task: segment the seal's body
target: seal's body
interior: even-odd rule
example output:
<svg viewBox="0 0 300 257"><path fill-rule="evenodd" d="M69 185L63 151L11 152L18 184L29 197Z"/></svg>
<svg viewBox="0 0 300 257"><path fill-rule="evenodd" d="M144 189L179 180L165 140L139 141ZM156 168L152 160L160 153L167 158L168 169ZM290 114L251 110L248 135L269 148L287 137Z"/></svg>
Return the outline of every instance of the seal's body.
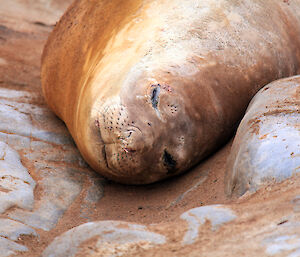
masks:
<svg viewBox="0 0 300 257"><path fill-rule="evenodd" d="M45 47L42 59L42 84L45 97L49 105L60 118L64 120L84 158L96 170L107 177L123 183L134 184L150 183L182 172L193 166L227 140L232 133L253 95L263 86L276 79L298 74L300 65L300 0L289 1L269 0L238 1L232 0L126 0L77 0L71 6L54 29Z"/></svg>

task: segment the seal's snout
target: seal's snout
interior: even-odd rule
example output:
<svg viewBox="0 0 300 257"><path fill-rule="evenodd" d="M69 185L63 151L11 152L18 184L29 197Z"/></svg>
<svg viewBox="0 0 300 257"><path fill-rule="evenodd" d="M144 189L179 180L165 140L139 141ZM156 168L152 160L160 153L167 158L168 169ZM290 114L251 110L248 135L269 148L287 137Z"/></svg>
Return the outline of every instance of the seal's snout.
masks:
<svg viewBox="0 0 300 257"><path fill-rule="evenodd" d="M141 123L139 118L129 115L127 107L121 104L119 99L112 99L102 105L101 110L98 112L97 125L103 144L103 153L107 168L114 174L117 176L130 177L142 172L140 167L144 167L141 162L143 161L141 157L145 152L149 151L149 146L153 143L148 141L152 138L147 138L146 143L142 130L139 126Z"/></svg>
<svg viewBox="0 0 300 257"><path fill-rule="evenodd" d="M138 126L136 120L129 119L126 107L119 104L114 104L109 103L105 107L100 113L98 119L98 127L100 130L101 137L105 145L119 145L125 152L129 151L134 152L138 150L141 151L143 147L143 137L142 132Z"/></svg>

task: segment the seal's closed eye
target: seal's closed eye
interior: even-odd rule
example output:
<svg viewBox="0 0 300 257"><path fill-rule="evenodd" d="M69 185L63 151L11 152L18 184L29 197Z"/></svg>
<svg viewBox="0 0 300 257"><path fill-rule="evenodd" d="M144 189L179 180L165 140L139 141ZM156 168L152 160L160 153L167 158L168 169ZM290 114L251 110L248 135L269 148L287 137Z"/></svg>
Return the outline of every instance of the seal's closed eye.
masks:
<svg viewBox="0 0 300 257"><path fill-rule="evenodd" d="M157 109L158 101L160 90L160 84L159 84L156 86L153 85L154 87L151 94L151 102L154 109Z"/></svg>

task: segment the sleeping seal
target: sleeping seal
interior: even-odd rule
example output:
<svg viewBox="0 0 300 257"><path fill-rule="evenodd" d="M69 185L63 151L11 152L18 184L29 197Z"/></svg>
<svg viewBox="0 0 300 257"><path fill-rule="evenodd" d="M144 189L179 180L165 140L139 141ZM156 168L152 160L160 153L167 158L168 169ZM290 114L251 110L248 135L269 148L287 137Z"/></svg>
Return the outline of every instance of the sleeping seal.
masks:
<svg viewBox="0 0 300 257"><path fill-rule="evenodd" d="M54 112L65 122L85 160L98 172L111 179L122 183L135 184L149 183L175 175L187 170L211 153L231 136L249 101L261 87L276 79L293 75L299 73L300 49L300 0L292 0L288 2L280 0L185 0L76 0L61 19L50 36L43 52L41 74L43 90L47 102Z"/></svg>

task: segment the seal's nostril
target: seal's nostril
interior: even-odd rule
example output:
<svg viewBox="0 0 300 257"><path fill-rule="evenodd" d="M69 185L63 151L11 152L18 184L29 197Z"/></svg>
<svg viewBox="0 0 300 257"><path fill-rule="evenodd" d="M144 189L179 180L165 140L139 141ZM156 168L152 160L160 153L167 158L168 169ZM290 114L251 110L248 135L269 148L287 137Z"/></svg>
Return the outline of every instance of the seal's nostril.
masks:
<svg viewBox="0 0 300 257"><path fill-rule="evenodd" d="M167 167L168 173L173 173L175 170L177 162L176 161L171 154L166 151L168 150L164 150L163 157L163 161L165 166Z"/></svg>

